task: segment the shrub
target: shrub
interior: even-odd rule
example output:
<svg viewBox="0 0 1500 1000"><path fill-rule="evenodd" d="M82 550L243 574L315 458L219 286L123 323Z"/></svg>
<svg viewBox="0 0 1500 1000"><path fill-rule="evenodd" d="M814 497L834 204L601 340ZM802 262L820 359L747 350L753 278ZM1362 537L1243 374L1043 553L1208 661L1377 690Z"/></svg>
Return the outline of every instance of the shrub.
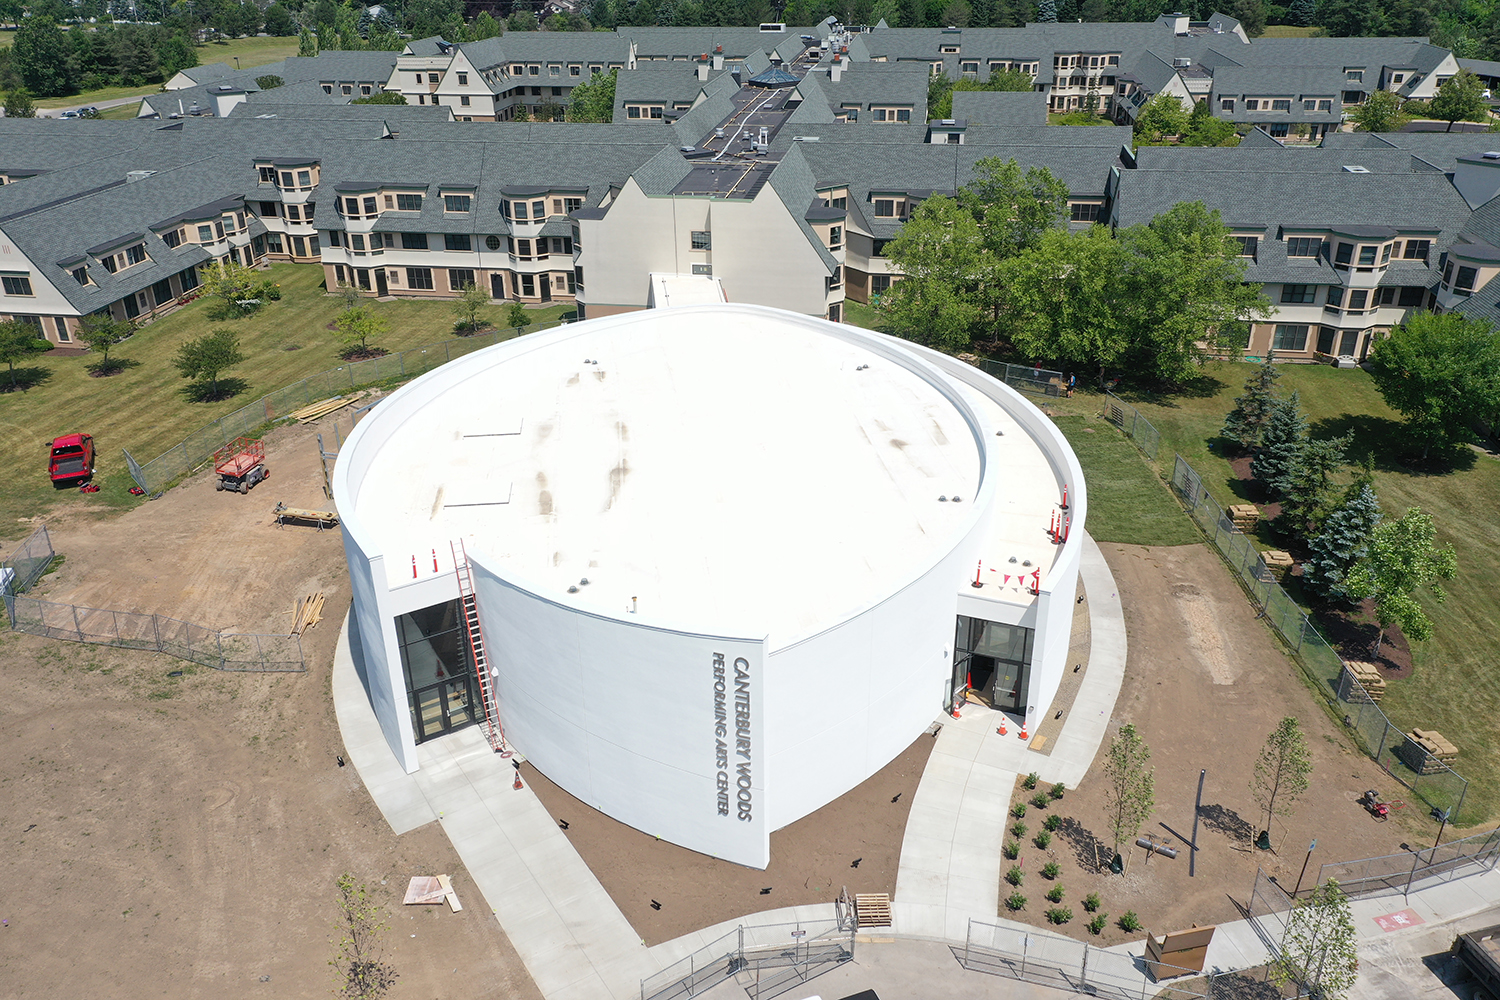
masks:
<svg viewBox="0 0 1500 1000"><path fill-rule="evenodd" d="M1123 930L1127 932L1135 932L1140 930L1142 925L1140 923L1138 917L1134 911L1127 911L1118 921L1118 926Z"/></svg>
<svg viewBox="0 0 1500 1000"><path fill-rule="evenodd" d="M1006 859L1013 860L1017 859L1020 854L1020 846L1018 842L1014 841L1009 841L1004 844L1002 851L1003 855Z"/></svg>
<svg viewBox="0 0 1500 1000"><path fill-rule="evenodd" d="M1063 823L1063 817L1057 814L1053 814L1048 816L1044 822L1044 826L1046 830L1054 832L1060 829Z"/></svg>
<svg viewBox="0 0 1500 1000"><path fill-rule="evenodd" d="M1088 928L1092 933L1096 935L1100 934L1107 923L1109 914L1101 913L1093 917L1088 924Z"/></svg>
<svg viewBox="0 0 1500 1000"><path fill-rule="evenodd" d="M1023 787L1028 790L1036 789L1039 779L1039 774L1036 772L1030 772L1023 781Z"/></svg>
<svg viewBox="0 0 1500 1000"><path fill-rule="evenodd" d="M1032 806L1040 810L1046 809L1050 801L1046 793L1042 792L1038 792L1030 801Z"/></svg>
<svg viewBox="0 0 1500 1000"><path fill-rule="evenodd" d="M1010 885L1018 887L1022 885L1024 880L1024 874L1022 870L1019 866L1013 866L1006 872L1005 879Z"/></svg>
<svg viewBox="0 0 1500 1000"><path fill-rule="evenodd" d="M1016 803L1011 809L1011 815L1018 819L1024 817L1028 807L1023 803Z"/></svg>
<svg viewBox="0 0 1500 1000"><path fill-rule="evenodd" d="M1049 908L1046 912L1046 916L1049 922L1058 925L1064 924L1070 921L1073 915L1071 908L1064 907Z"/></svg>
<svg viewBox="0 0 1500 1000"><path fill-rule="evenodd" d="M1049 862L1040 869L1042 876L1050 880L1056 879L1060 871L1059 865L1054 862Z"/></svg>
<svg viewBox="0 0 1500 1000"><path fill-rule="evenodd" d="M1025 837L1029 828L1024 822L1018 821L1011 825L1010 831L1016 838L1020 839Z"/></svg>
<svg viewBox="0 0 1500 1000"><path fill-rule="evenodd" d="M1085 898L1083 902L1084 908L1091 913L1097 912L1101 904L1101 899L1097 893L1089 893Z"/></svg>
<svg viewBox="0 0 1500 1000"><path fill-rule="evenodd" d="M1052 838L1049 832L1042 830L1033 839L1033 843L1040 849L1044 850L1049 847Z"/></svg>
<svg viewBox="0 0 1500 1000"><path fill-rule="evenodd" d="M1018 911L1024 908L1027 902L1027 897L1019 892L1015 892L1005 899L1005 904L1010 911Z"/></svg>
<svg viewBox="0 0 1500 1000"><path fill-rule="evenodd" d="M1055 800L1061 799L1064 795L1066 788L1064 783L1058 782L1052 786L1049 792L1051 798Z"/></svg>
<svg viewBox="0 0 1500 1000"><path fill-rule="evenodd" d="M1052 887L1046 894L1046 898L1051 902L1056 903L1060 903L1064 897L1065 889L1063 885L1057 884Z"/></svg>

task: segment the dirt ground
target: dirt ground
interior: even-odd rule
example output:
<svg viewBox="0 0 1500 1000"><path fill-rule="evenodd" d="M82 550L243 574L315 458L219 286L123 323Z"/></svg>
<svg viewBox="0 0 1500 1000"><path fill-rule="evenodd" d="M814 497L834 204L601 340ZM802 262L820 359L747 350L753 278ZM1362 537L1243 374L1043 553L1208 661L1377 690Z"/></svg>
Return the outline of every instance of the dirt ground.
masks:
<svg viewBox="0 0 1500 1000"><path fill-rule="evenodd" d="M327 594L327 620L304 637L307 674L225 674L156 654L74 644L0 632L0 685L5 753L0 759L0 801L5 847L0 860L0 997L311 997L329 994L336 918L335 879L346 870L368 884L390 917L385 957L400 976L392 996L541 998L515 952L436 823L396 838L350 767L337 766L342 750L329 692L332 648L349 595L339 533L273 525L269 514L278 499L300 506L324 506L313 426L279 429L266 438L272 477L247 496L217 492L205 473L122 517L98 522L78 513L48 519L56 548L67 560L36 592L48 599L167 614L220 629L286 631L294 596L321 589ZM410 875L450 873L465 910L400 905ZM19 538L30 524L0 530Z"/></svg>
<svg viewBox="0 0 1500 1000"><path fill-rule="evenodd" d="M1376 822L1356 801L1368 787L1399 799L1404 791L1373 762L1350 746L1301 681L1300 669L1282 650L1213 552L1207 546L1155 547L1101 545L1121 591L1129 642L1127 672L1111 725L1110 738L1126 722L1133 723L1151 749L1156 781L1156 810L1142 831L1179 849L1175 861L1133 847L1125 876L1102 875L1096 871L1094 848L1108 861L1101 753L1082 785L1045 809L1028 808L1021 858L1027 907L1012 917L1044 924L1045 892L1060 883L1075 916L1060 930L1075 937L1108 944L1141 937L1121 931L1114 922L1129 909L1155 934L1241 918L1234 900L1245 901L1258 865L1293 889L1312 838L1319 842L1306 878L1315 880L1319 864L1402 852L1402 841L1428 845L1436 828L1411 806L1386 823ZM1250 841L1266 822L1249 789L1256 758L1267 735L1285 714L1299 717L1315 764L1312 788L1296 802L1296 812L1271 824L1273 853L1255 850ZM1199 770L1206 769L1195 876L1189 877L1188 849ZM1089 934L1083 898L1097 892L1111 923L1099 938ZM1065 818L1047 851L1032 843L1048 814ZM1062 869L1054 883L1039 872L1049 860ZM1012 802L1031 799L1019 786ZM1015 890L1002 882L1002 900Z"/></svg>
<svg viewBox="0 0 1500 1000"><path fill-rule="evenodd" d="M764 872L713 858L644 835L584 805L527 765L522 771L553 818L566 824L567 836L648 947L713 924L767 909L833 901L846 886L850 894L894 892L904 829L913 796L935 740L923 734L886 767L835 801L771 835L771 864Z"/></svg>

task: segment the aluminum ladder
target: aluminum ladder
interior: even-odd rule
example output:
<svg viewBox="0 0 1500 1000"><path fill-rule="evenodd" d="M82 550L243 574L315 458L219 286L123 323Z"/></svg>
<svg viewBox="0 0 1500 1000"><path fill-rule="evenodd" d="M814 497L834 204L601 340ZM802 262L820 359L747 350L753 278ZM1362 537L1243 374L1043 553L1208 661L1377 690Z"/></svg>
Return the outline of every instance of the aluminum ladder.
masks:
<svg viewBox="0 0 1500 1000"><path fill-rule="evenodd" d="M495 675L489 664L478 612L473 582L462 540L450 544L453 555L469 646L478 680L485 717L484 727L487 739L493 750L508 759L513 753L506 742L498 711L498 704L495 692Z"/></svg>

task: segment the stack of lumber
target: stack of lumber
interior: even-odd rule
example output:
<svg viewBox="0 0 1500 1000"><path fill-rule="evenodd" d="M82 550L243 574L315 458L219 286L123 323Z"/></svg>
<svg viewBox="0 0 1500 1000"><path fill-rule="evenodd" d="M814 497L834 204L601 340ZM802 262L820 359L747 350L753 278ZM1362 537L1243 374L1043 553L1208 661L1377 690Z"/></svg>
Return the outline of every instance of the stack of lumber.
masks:
<svg viewBox="0 0 1500 1000"><path fill-rule="evenodd" d="M1458 749L1437 731L1414 728L1406 737L1405 742L1397 753L1404 762L1419 774L1434 773L1452 765L1458 755Z"/></svg>
<svg viewBox="0 0 1500 1000"><path fill-rule="evenodd" d="M1344 674L1358 683L1363 688L1366 697L1360 698L1357 688L1349 684L1341 684L1341 696L1346 702L1357 703L1361 701L1378 704L1384 697L1386 682L1374 665L1367 662L1352 661L1344 663Z"/></svg>
<svg viewBox="0 0 1500 1000"><path fill-rule="evenodd" d="M323 592L318 592L300 599L294 611L294 620L290 635L299 635L308 629L315 627L323 618L322 611L324 606L325 596Z"/></svg>
<svg viewBox="0 0 1500 1000"><path fill-rule="evenodd" d="M1296 562L1288 552L1280 550L1268 550L1261 553L1261 557L1270 572L1278 579L1284 580L1290 573Z"/></svg>
<svg viewBox="0 0 1500 1000"><path fill-rule="evenodd" d="M890 898L889 894L855 894L855 904L858 927L890 927L892 923Z"/></svg>
<svg viewBox="0 0 1500 1000"><path fill-rule="evenodd" d="M1241 532L1248 534L1254 531L1260 520L1260 512L1257 506L1253 504L1236 504L1228 506L1227 513L1235 528Z"/></svg>
<svg viewBox="0 0 1500 1000"><path fill-rule="evenodd" d="M352 402L354 398L341 396L316 402L287 414L288 417L295 419L302 423L307 423L320 418Z"/></svg>
<svg viewBox="0 0 1500 1000"><path fill-rule="evenodd" d="M462 907L452 886L450 877L444 874L435 876L415 876L411 877L403 903L407 905L415 905L438 904L446 901L453 912L461 911Z"/></svg>

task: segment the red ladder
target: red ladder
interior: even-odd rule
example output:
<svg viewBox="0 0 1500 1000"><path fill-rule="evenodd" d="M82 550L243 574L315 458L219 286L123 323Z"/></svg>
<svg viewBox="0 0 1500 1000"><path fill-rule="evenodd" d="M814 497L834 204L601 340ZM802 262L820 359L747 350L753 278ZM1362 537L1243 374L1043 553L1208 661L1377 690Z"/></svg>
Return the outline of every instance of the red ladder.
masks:
<svg viewBox="0 0 1500 1000"><path fill-rule="evenodd" d="M506 742L498 711L498 706L494 688L495 679L488 662L472 579L462 540L455 544L450 541L469 643L478 681L485 714L485 728L487 739L494 751L507 758L513 755Z"/></svg>

